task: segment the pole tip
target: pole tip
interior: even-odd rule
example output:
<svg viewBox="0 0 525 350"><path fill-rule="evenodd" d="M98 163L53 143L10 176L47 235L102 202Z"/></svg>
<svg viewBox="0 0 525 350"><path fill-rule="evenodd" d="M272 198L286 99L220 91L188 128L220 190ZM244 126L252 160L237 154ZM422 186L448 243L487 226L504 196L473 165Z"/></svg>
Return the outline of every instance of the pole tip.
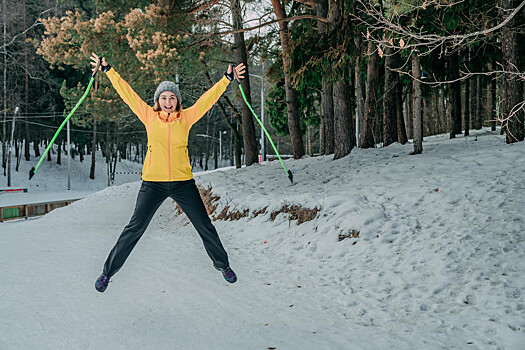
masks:
<svg viewBox="0 0 525 350"><path fill-rule="evenodd" d="M35 168L33 167L29 172L29 180L31 180L35 173Z"/></svg>
<svg viewBox="0 0 525 350"><path fill-rule="evenodd" d="M289 169L288 171L288 177L290 180L293 185L293 175L291 171Z"/></svg>

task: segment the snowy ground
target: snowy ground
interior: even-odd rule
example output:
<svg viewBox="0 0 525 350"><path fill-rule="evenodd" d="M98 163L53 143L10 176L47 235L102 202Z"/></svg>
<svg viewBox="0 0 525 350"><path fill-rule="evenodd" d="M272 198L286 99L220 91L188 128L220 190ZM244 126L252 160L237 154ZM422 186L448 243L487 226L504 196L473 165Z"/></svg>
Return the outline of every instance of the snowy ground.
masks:
<svg viewBox="0 0 525 350"><path fill-rule="evenodd" d="M525 225L524 220L525 188L523 184L525 143L506 145L502 137L484 130L477 135L449 140L447 136L425 138L423 155L409 156L412 146L395 144L384 149L353 150L350 156L336 161L324 156L285 162L293 172L296 183L292 187L278 162L195 175L198 183L220 197L216 214L224 208L255 211L267 207L267 213L234 221L214 221L240 280L231 286L214 270L193 227L183 215L177 215L171 199L164 202L144 236L120 272L114 276L106 293L95 292L94 283L112 246L131 216L140 181L103 189L39 219L0 223L0 350L8 349L161 349L447 349L525 349ZM315 220L299 225L283 213L272 222L269 214L287 204L322 208ZM358 230L360 236L339 241L338 237Z"/></svg>

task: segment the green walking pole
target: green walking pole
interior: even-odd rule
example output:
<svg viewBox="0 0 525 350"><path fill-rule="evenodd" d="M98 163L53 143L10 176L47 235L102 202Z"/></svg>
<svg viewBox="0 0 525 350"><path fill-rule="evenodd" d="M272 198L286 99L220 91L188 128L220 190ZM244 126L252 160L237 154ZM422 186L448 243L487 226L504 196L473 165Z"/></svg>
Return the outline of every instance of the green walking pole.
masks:
<svg viewBox="0 0 525 350"><path fill-rule="evenodd" d="M252 108L252 107L248 102L244 92L240 83L238 85L244 100L247 105L258 122L261 126L265 133L277 156L281 163L281 164L288 176L293 185L293 175L291 171L286 169L285 165L270 136L268 132Z"/></svg>
<svg viewBox="0 0 525 350"><path fill-rule="evenodd" d="M64 126L80 105L86 97L93 83L95 77L100 65L100 59L97 64L96 69L93 73L87 88L85 92L81 98L59 127L51 141L45 151L42 155L37 165L29 171L29 181L33 177L41 164L45 156L52 146L55 140Z"/></svg>

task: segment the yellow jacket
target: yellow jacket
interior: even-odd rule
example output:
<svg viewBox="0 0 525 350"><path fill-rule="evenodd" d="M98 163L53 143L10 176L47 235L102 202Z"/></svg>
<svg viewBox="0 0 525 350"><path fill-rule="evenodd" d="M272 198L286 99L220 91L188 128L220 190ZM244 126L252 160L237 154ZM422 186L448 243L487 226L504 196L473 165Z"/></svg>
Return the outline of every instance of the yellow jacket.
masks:
<svg viewBox="0 0 525 350"><path fill-rule="evenodd" d="M169 114L163 111L155 112L152 107L143 101L112 67L107 74L113 86L124 101L138 117L146 127L148 143L148 148L142 172L142 179L146 181L156 181L161 182L189 180L193 178L192 170L189 159L187 146L190 128L212 107L224 92L229 84L229 80L224 77L200 97L194 105L187 109L182 109L180 113L173 113Z"/></svg>

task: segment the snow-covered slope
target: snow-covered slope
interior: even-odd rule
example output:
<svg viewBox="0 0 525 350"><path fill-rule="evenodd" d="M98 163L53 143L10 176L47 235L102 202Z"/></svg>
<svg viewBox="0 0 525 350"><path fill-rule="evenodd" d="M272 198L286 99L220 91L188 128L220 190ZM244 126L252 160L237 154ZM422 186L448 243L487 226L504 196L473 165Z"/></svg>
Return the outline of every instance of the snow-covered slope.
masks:
<svg viewBox="0 0 525 350"><path fill-rule="evenodd" d="M245 168L196 174L196 181L219 197L215 216L228 206L230 212L249 210L249 215L236 221L214 221L240 280L231 286L214 270L193 227L183 215L178 215L171 199L163 204L140 242L105 294L95 292L93 285L113 244L131 216L140 182L107 188L36 220L0 223L0 349L90 349L102 346L112 349L523 349L525 342L525 254L523 205L525 201L523 182L525 143L506 145L501 136L483 130L476 136L451 140L444 136L425 138L423 155L409 156L412 146L395 144L384 149L354 150L349 156L334 162L329 156L285 161L297 182L291 186L279 162ZM314 220L299 224L283 212L271 220L271 213L291 204L321 209ZM266 212L256 216L252 213L265 208Z"/></svg>

